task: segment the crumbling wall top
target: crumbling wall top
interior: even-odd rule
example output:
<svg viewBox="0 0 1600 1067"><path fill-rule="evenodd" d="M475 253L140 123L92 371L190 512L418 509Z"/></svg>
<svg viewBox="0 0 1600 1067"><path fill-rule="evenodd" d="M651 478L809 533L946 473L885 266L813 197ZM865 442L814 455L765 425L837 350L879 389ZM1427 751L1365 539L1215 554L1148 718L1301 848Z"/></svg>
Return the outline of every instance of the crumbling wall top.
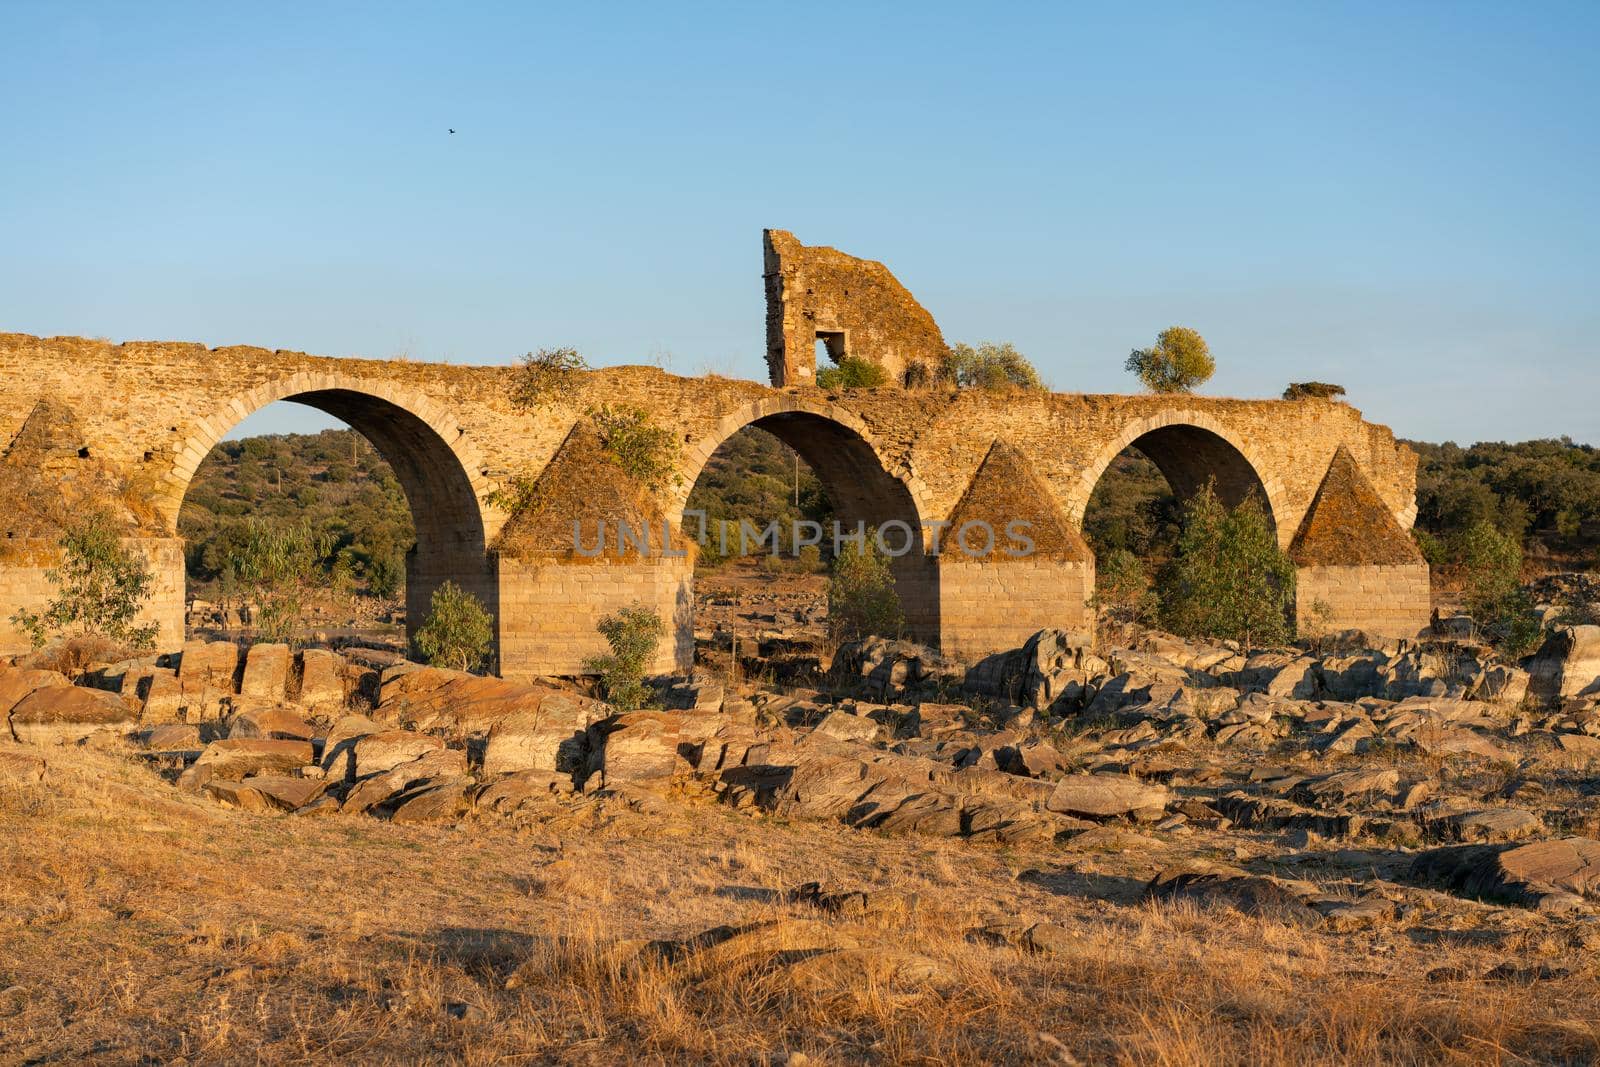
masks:
<svg viewBox="0 0 1600 1067"><path fill-rule="evenodd" d="M884 366L893 381L902 383L917 364L932 368L941 361L947 346L935 320L881 262L855 258L830 247L802 245L791 232L768 229L763 236L769 371L774 386L813 384L816 373L816 344L821 341L835 364L850 356Z"/></svg>

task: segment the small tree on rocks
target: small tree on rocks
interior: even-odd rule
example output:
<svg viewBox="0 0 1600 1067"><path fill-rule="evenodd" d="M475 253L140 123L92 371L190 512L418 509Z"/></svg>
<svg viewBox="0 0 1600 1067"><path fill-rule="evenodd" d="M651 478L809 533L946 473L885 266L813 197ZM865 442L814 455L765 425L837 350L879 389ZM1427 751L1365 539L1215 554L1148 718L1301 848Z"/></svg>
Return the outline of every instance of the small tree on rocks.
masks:
<svg viewBox="0 0 1600 1067"><path fill-rule="evenodd" d="M493 617L478 598L451 581L446 581L431 594L429 615L414 637L418 651L430 665L464 671L478 669L488 658L493 639Z"/></svg>
<svg viewBox="0 0 1600 1067"><path fill-rule="evenodd" d="M598 675L606 699L621 711L637 710L652 703L652 693L643 681L667 627L658 614L643 607L624 608L602 619L595 628L606 640L610 650L609 655L593 657L586 662L585 669Z"/></svg>

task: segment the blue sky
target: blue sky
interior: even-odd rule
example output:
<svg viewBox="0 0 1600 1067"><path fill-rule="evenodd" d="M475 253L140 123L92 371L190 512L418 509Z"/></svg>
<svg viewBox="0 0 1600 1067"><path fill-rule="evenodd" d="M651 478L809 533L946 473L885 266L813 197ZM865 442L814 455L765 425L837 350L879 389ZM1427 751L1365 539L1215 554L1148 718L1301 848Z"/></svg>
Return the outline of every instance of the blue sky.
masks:
<svg viewBox="0 0 1600 1067"><path fill-rule="evenodd" d="M1130 391L1123 358L1175 322L1200 329L1220 363L1208 393L1275 397L1290 379L1342 382L1355 405L1404 436L1465 441L1566 435L1600 444L1600 65L1599 4L779 5L96 4L0 2L0 331L268 345L334 354L500 363L541 345L575 344L596 363L659 362L678 372L764 376L760 230L768 225L888 263L955 340L1012 340L1059 390ZM244 430L309 429L326 421L289 405L250 420Z"/></svg>

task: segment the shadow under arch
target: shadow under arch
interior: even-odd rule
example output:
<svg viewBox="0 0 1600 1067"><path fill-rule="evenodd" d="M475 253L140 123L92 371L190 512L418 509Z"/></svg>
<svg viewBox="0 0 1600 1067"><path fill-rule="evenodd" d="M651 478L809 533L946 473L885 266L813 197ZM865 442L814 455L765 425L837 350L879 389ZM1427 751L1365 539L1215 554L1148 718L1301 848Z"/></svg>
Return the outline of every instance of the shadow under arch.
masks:
<svg viewBox="0 0 1600 1067"><path fill-rule="evenodd" d="M689 453L685 479L672 501L672 517L691 538L700 531L694 523L684 526L684 511L694 485L715 451L735 433L750 426L766 431L795 451L809 466L825 491L845 534L861 523L870 529L892 522L904 523L912 535L908 552L890 558L890 566L911 637L935 645L939 634L938 562L926 553L924 526L926 490L909 470L888 468L866 425L854 414L830 404L805 402L793 397L783 397L760 403L724 419ZM885 535L886 543L897 550L902 536L896 528ZM829 543L833 531L824 531L824 544Z"/></svg>
<svg viewBox="0 0 1600 1067"><path fill-rule="evenodd" d="M232 428L249 415L271 403L283 400L313 408L344 422L364 437L391 467L404 492L415 529L416 543L407 554L406 611L408 638L425 617L434 591L448 579L479 598L499 624L498 582L487 546L505 516L482 502L489 489L477 451L444 410L419 393L392 385L336 375L298 375L253 389L198 420L168 476L168 493L161 507L175 535L178 511L202 459Z"/></svg>
<svg viewBox="0 0 1600 1067"><path fill-rule="evenodd" d="M1136 421L1105 446L1085 472L1069 509L1070 517L1081 531L1087 505L1105 472L1117 455L1132 446L1155 464L1181 501L1214 480L1217 498L1232 508L1254 494L1260 499L1281 548L1287 548L1294 531L1283 528L1283 488L1275 478L1262 476L1260 463L1251 456L1248 445L1220 421L1200 412L1179 410Z"/></svg>

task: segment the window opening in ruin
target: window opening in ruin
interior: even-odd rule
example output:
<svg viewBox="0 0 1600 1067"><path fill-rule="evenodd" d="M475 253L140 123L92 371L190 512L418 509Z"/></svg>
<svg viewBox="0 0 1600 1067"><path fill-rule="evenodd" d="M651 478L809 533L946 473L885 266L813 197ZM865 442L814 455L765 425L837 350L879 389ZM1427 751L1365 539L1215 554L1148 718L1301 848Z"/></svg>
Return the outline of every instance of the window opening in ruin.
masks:
<svg viewBox="0 0 1600 1067"><path fill-rule="evenodd" d="M848 354L847 341L847 335L845 331L817 331L818 356L819 362L825 354L836 365L842 363Z"/></svg>

